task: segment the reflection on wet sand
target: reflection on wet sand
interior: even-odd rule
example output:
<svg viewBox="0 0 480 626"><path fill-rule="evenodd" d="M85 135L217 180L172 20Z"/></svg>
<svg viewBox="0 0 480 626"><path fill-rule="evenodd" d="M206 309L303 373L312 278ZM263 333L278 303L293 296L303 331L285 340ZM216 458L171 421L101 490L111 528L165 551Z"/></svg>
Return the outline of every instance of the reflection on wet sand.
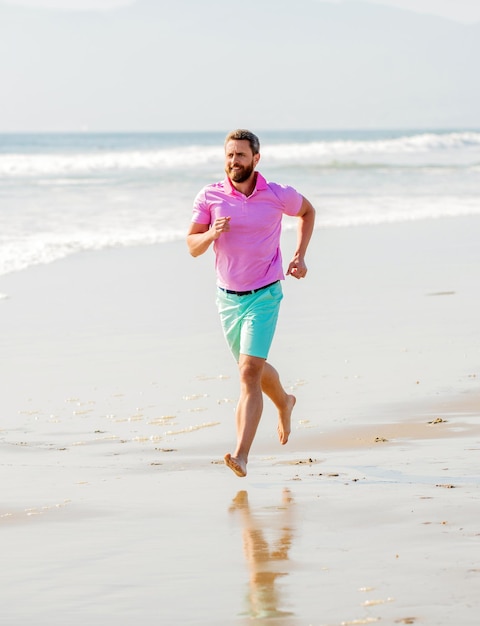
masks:
<svg viewBox="0 0 480 626"><path fill-rule="evenodd" d="M292 543L293 528L292 519L292 507L293 499L288 489L283 489L281 503L277 507L260 508L254 513L249 503L247 491L239 491L233 501L229 511L238 513L242 524L244 551L250 574L247 615L252 618L263 618L284 617L292 614L278 608L280 604L285 604L285 598L281 595L276 587L277 578L287 576L289 572L288 562L289 558L288 553ZM269 543L266 534L276 537Z"/></svg>

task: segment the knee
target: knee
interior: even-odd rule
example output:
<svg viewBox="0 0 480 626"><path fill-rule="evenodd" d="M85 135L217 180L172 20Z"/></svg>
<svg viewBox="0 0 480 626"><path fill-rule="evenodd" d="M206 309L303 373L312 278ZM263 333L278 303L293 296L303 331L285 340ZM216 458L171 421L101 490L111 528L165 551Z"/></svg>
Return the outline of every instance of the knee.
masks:
<svg viewBox="0 0 480 626"><path fill-rule="evenodd" d="M260 384L262 376L264 365L264 361L259 359L252 360L250 359L244 359L239 362L239 369L240 379L243 384L250 385Z"/></svg>

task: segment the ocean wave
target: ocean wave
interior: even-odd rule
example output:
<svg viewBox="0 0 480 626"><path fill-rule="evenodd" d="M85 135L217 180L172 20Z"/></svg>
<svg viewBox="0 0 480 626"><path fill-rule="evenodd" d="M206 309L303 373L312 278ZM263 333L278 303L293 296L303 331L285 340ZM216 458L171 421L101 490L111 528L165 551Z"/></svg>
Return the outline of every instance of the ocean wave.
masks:
<svg viewBox="0 0 480 626"><path fill-rule="evenodd" d="M0 237L0 275L23 270L33 266L51 263L82 252L93 251L115 248L156 245L185 239L185 226L183 219L167 224L161 229L139 225L133 212L129 228L125 223L123 228L116 227L112 221L108 221L95 231L91 230L32 233L19 237ZM438 196L411 198L407 197L378 196L374 197L358 197L349 201L339 198L330 198L325 200L318 214L316 229L375 225L432 219L462 217L480 215L480 206L476 197L460 197ZM284 230L297 229L297 220L287 217L284 221Z"/></svg>
<svg viewBox="0 0 480 626"><path fill-rule="evenodd" d="M69 153L54 152L34 153L0 153L0 178L60 177L64 179L71 177L98 176L125 172L178 170L215 165L221 167L223 160L222 146L215 147L197 144L187 146L156 149L88 151ZM388 165L390 157L406 157L430 155L439 156L448 160L450 154L454 165L459 153L473 151L477 156L480 145L480 132L465 132L412 134L400 137L358 140L354 139L337 139L306 142L267 143L262 149L263 160L270 164L330 167L365 167L365 159L373 159L372 167Z"/></svg>
<svg viewBox="0 0 480 626"><path fill-rule="evenodd" d="M416 154L423 155L434 152L444 153L450 151L458 152L459 150L473 148L480 148L480 132L457 132L447 134L427 133L396 138L386 138L371 140L343 140L321 141L309 143L294 143L269 146L263 150L263 155L275 161L302 162L313 159L330 159L338 157L396 155L409 155Z"/></svg>
<svg viewBox="0 0 480 626"><path fill-rule="evenodd" d="M160 170L201 165L221 159L221 154L218 149L192 147L159 150L109 151L95 153L57 154L0 154L0 176L11 177L96 175L110 172L144 170Z"/></svg>
<svg viewBox="0 0 480 626"><path fill-rule="evenodd" d="M172 229L161 232L134 230L133 226L131 231L119 231L106 234L100 234L91 232L77 233L45 233L23 237L22 239L2 242L0 248L0 275L8 274L26 269L33 266L48 264L82 252L97 251L114 248L155 245L183 239L186 235L183 231Z"/></svg>

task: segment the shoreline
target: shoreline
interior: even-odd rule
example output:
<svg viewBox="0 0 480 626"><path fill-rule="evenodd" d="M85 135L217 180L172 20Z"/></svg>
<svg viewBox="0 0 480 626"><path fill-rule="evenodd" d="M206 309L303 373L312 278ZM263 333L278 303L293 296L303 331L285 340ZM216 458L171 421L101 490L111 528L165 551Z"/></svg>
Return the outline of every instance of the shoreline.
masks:
<svg viewBox="0 0 480 626"><path fill-rule="evenodd" d="M442 403L461 403L466 394L478 395L480 339L476 329L475 268L480 266L474 230L480 218L316 231L308 261L309 275L305 281L286 280L283 284L285 296L269 361L278 366L285 388L299 397L291 428L344 429L346 425L394 423L409 417L414 410L443 412ZM158 392L164 393L165 410L174 412L179 399L188 404L198 398L206 405L187 410L210 413L213 422L221 421L224 403L231 411L237 395L236 366L225 345L216 314L213 255L191 259L183 241L158 246L107 250L79 254L57 262L0 278L0 290L10 296L0 303L3 324L10 330L2 345L1 374L8 385L2 404L11 410L31 410L31 403L47 404L61 389L64 401L105 388L104 404L109 394L131 392L149 397L152 405ZM285 262L294 245L295 233L287 230L281 239ZM392 252L401 240L411 245L407 257L400 264ZM359 246L362 255L353 266L347 253ZM261 426L275 415L267 403ZM163 271L174 258L175 272Z"/></svg>
<svg viewBox="0 0 480 626"><path fill-rule="evenodd" d="M236 366L225 345L216 314L213 257L191 259L183 243L86 253L0 279L0 291L11 296L0 302L3 335L0 364L2 382L0 442L3 485L0 524L5 537L3 588L6 598L5 619L14 625L94 624L128 626L137 618L147 626L158 624L245 625L253 620L275 626L415 623L431 626L477 626L479 570L474 548L478 542L480 420L478 294L479 247L476 240L479 218L316 232L310 248L308 279L284 282L285 295L271 357L285 385L297 398L289 444L279 446L274 409L267 402L245 478L239 479L223 464L223 455L233 448L237 389ZM284 265L295 243L295 233L284 233Z"/></svg>
<svg viewBox="0 0 480 626"><path fill-rule="evenodd" d="M299 397L291 427L301 434L307 428L344 431L346 425L397 423L417 411L443 413L442 403L461 403L466 394L478 395L480 338L476 330L475 264L480 265L474 229L480 218L316 231L308 261L309 275L305 281L283 281L285 296L269 360L278 368L285 388ZM222 422L225 407L232 411L237 393L236 367L222 337L216 311L213 260L211 253L192 260L183 241L156 246L87 252L47 265L0 278L0 291L10 295L0 303L0 314L9 333L3 342L0 364L3 379L8 383L2 405L11 411L33 411L32 403L45 406L62 391L62 402L106 389L102 402L105 406L116 393L145 396L153 406L161 392L167 413L209 413L212 422ZM410 244L407 262L399 263L391 252L401 239ZM284 264L294 245L295 232L285 231L282 240ZM266 423L276 417L268 402L258 435L267 432ZM345 253L359 246L362 256L354 267ZM179 404L187 405L199 398L201 406L178 410ZM19 395L18 382L23 378L27 384ZM175 258L175 272L164 271ZM183 427L197 427L184 421ZM430 268L429 255L435 260Z"/></svg>

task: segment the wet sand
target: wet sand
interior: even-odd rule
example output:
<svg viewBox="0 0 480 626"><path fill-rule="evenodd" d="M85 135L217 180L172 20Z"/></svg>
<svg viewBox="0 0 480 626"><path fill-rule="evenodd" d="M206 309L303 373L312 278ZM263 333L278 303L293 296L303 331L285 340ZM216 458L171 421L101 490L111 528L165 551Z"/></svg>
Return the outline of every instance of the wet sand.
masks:
<svg viewBox="0 0 480 626"><path fill-rule="evenodd" d="M79 255L51 265L0 278L2 334L0 361L2 388L0 407L2 569L0 577L4 621L9 624L164 624L326 626L374 623L477 626L479 610L480 556L479 550L480 350L478 277L480 267L477 217L317 232L310 251L308 280L285 282L281 318L271 357L288 389L297 396L291 439L285 447L278 444L274 409L267 403L245 478L237 478L223 463L223 455L234 448L235 367L221 336L215 309L212 257L190 258L183 243ZM294 235L285 233L283 254L287 260Z"/></svg>

